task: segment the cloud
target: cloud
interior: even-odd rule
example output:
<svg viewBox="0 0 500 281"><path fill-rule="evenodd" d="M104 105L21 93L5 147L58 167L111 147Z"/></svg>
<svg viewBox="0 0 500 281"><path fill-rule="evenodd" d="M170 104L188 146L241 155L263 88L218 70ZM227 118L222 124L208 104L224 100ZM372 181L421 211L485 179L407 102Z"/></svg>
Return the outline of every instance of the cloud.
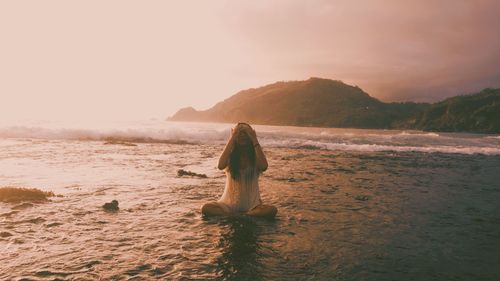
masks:
<svg viewBox="0 0 500 281"><path fill-rule="evenodd" d="M365 1L361 2L345 1L252 1L244 4L236 3L228 9L230 24L234 33L253 46L262 61L271 61L276 72L288 73L292 76L324 76L357 84L373 95L388 100L409 100L432 101L460 93L475 91L485 87L500 87L500 38L496 27L500 26L500 18L495 13L500 10L500 1Z"/></svg>
<svg viewBox="0 0 500 281"><path fill-rule="evenodd" d="M89 119L166 117L185 105L205 109L242 89L259 86L279 80L307 79L312 76L336 79L359 86L372 95L387 101L395 100L436 101L452 95L477 91L485 87L500 87L500 38L498 34L500 1L427 0L399 1L395 0L337 1L324 0L182 1L86 1L80 2L49 0L32 2L0 1L0 32L2 39L0 50L0 96L0 119L15 117L30 118Z"/></svg>

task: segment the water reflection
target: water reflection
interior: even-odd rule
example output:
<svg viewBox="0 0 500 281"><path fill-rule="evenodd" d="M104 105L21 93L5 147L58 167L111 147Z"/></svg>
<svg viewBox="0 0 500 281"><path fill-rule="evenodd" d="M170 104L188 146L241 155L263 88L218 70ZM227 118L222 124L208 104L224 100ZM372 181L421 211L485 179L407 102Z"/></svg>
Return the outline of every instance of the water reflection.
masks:
<svg viewBox="0 0 500 281"><path fill-rule="evenodd" d="M261 266L258 259L261 246L259 245L258 238L261 230L255 219L248 217L231 217L220 222L220 226L224 228L220 238L218 247L223 251L221 255L217 260L217 270L221 279L238 280L261 280Z"/></svg>

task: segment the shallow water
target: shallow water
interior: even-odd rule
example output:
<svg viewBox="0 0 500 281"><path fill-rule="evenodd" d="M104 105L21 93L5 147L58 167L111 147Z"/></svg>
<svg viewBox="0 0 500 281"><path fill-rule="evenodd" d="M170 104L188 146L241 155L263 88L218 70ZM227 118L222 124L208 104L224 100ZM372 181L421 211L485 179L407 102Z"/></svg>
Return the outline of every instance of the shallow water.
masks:
<svg viewBox="0 0 500 281"><path fill-rule="evenodd" d="M176 132L176 138L192 141L197 144L140 143L136 146L106 145L100 140L78 140L67 135L54 137L55 128L48 128L42 138L30 134L0 139L0 186L31 186L53 191L64 197L53 197L49 203L28 205L0 203L0 279L63 280L225 279L234 280L498 280L500 276L500 158L500 140L496 136L440 134L367 130L331 130L316 128L261 127L258 131L271 167L261 177L262 200L279 208L277 219L267 220L244 217L203 219L198 209L203 203L217 199L222 193L225 177L215 166L229 127L225 125L192 124L192 131ZM119 200L120 212L106 213L100 206L114 199ZM176 176L180 168L208 175L207 179ZM160 139L173 136L168 126L163 132L156 127L154 137ZM120 133L138 131L120 129ZM100 133L99 138L111 133Z"/></svg>

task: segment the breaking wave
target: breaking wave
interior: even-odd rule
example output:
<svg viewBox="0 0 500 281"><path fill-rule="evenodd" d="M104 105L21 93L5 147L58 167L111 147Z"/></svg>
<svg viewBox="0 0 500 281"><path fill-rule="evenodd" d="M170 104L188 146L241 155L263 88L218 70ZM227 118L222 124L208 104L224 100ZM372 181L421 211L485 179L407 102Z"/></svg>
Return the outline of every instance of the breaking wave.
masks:
<svg viewBox="0 0 500 281"><path fill-rule="evenodd" d="M227 136L228 132L223 133L218 131L208 131L184 130L175 128L161 129L140 129L136 128L120 129L103 129L99 130L89 129L57 128L31 127L15 126L14 127L0 128L0 138L14 138L60 140L102 141L106 141L110 140L117 141L123 141L141 143L198 143L222 140Z"/></svg>
<svg viewBox="0 0 500 281"><path fill-rule="evenodd" d="M447 145L425 146L394 145L388 144L374 144L366 143L362 144L346 143L330 143L310 141L294 141L290 143L274 143L273 146L288 147L311 149L323 149L330 150L349 151L372 152L381 152L385 151L398 152L413 152L436 153L465 154L472 155L470 154L500 155L500 147L494 147L486 146L482 147L472 146L455 146Z"/></svg>
<svg viewBox="0 0 500 281"><path fill-rule="evenodd" d="M500 136L490 136L467 134L437 133L432 132L377 130L309 128L273 126L255 126L261 143L266 146L296 148L370 152L388 151L401 152L410 152L468 154L500 155ZM149 123L123 124L109 124L95 129L54 126L18 126L0 127L0 138L9 139L32 139L98 141L104 141L142 143L197 144L224 144L228 138L232 124L194 123L164 122L147 122Z"/></svg>

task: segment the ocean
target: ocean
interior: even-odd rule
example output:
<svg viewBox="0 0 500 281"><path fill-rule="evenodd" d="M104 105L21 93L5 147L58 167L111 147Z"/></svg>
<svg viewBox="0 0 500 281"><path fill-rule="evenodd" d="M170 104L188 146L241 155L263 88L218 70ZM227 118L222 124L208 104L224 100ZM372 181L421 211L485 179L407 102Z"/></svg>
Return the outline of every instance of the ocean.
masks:
<svg viewBox="0 0 500 281"><path fill-rule="evenodd" d="M365 280L500 280L500 135L491 135L382 130L254 126L269 163L269 169L261 175L260 185L263 202L278 207L278 216L272 220L247 217L203 218L199 209L204 203L217 200L223 192L225 175L216 168L218 158L228 138L232 124L188 123L149 120L140 122L119 122L96 125L83 123L27 122L16 124L0 124L0 186L34 187L57 194L45 203L0 203L0 280ZM119 212L105 212L101 206L112 199L119 202ZM179 169L207 175L202 177L177 176Z"/></svg>

